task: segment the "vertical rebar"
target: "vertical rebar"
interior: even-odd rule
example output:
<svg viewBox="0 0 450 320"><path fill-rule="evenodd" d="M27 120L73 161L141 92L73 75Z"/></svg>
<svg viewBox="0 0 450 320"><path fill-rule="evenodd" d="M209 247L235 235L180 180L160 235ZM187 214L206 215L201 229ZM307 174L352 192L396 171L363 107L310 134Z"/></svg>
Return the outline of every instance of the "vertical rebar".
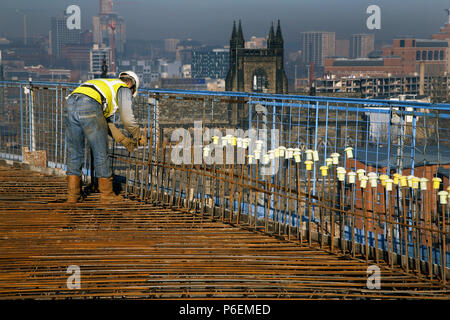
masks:
<svg viewBox="0 0 450 320"><path fill-rule="evenodd" d="M352 257L355 257L356 255L356 246L355 231L356 227L355 222L356 217L355 206L355 194L354 196L355 185L353 182L351 185L350 183L351 203L351 215L352 213L351 229L352 249Z"/></svg>
<svg viewBox="0 0 450 320"><path fill-rule="evenodd" d="M372 187L372 222L373 232L375 240L375 260L377 264L378 262L378 229L377 227L379 223L379 215L377 215L378 220L377 218L376 220L376 207L377 203L376 194L376 187Z"/></svg>
<svg viewBox="0 0 450 320"><path fill-rule="evenodd" d="M403 201L403 224L404 234L403 232L404 238L405 250L404 255L405 253L406 267L406 272L409 272L409 259L408 240L408 226L406 208L406 196L407 192L406 191L406 187L403 187L404 190L402 199Z"/></svg>
<svg viewBox="0 0 450 320"><path fill-rule="evenodd" d="M365 257L367 263L368 261L369 252L368 233L368 224L367 217L366 202L365 189L363 188L361 188L362 194L362 201L363 211L364 227L365 247Z"/></svg>
<svg viewBox="0 0 450 320"><path fill-rule="evenodd" d="M445 220L446 206L445 204L442 204L441 209L442 207L442 219L441 226L442 238L441 265L441 274L442 280L444 287L446 284L446 253L447 255L446 246L446 224Z"/></svg>
<svg viewBox="0 0 450 320"><path fill-rule="evenodd" d="M312 222L312 218L311 213L312 215L311 204L311 182L310 184L311 176L311 171L309 170L307 170L307 175L308 195L307 203L308 213L308 241L310 246L312 243L312 228L311 224Z"/></svg>
<svg viewBox="0 0 450 320"><path fill-rule="evenodd" d="M302 243L303 238L302 225L302 214L300 214L300 173L299 162L296 162L296 171L297 191L297 208L296 212L297 230L297 238L300 239L300 243Z"/></svg>

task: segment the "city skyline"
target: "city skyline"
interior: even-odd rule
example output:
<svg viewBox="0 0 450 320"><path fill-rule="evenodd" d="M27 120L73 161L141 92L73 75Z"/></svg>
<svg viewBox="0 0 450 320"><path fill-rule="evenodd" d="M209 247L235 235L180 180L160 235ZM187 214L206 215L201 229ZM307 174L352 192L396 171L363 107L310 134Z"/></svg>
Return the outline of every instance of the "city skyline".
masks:
<svg viewBox="0 0 450 320"><path fill-rule="evenodd" d="M267 33L267 27L271 21L281 19L285 42L299 44L300 32L311 31L330 31L336 33L336 39L345 39L356 33L373 33L377 42L387 42L396 37L407 35L423 38L427 38L445 24L447 15L444 10L449 5L445 0L434 0L432 7L427 0L398 0L394 1L380 0L339 1L329 0L321 0L310 3L303 1L282 0L276 3L265 0L258 1L252 0L239 1L231 0L225 3L214 1L194 0L189 2L178 0L165 1L121 0L115 2L115 9L127 22L127 39L158 40L169 38L192 38L208 44L224 44L228 41L230 26L233 20L242 20L246 41L253 35L260 36ZM29 37L47 36L50 29L50 18L62 14L66 7L73 4L81 6L81 28L93 30L92 17L98 14L98 2L85 0L69 1L43 0L38 3L30 0L19 0L11 3L1 0L2 11L0 15L0 35L9 38L23 38L23 13L27 14L28 32ZM366 12L367 7L373 4L379 5L381 9L381 30L367 30L366 21L369 16Z"/></svg>

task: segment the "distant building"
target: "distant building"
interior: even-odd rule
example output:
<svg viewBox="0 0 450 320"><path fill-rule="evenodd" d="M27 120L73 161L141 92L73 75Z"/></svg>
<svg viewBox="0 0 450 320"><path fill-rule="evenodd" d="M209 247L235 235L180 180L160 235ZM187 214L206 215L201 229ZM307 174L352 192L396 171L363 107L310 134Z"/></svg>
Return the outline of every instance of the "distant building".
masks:
<svg viewBox="0 0 450 320"><path fill-rule="evenodd" d="M161 88L172 89L197 90L207 90L207 83L205 79L180 78L161 78L160 81L160 85L159 85Z"/></svg>
<svg viewBox="0 0 450 320"><path fill-rule="evenodd" d="M335 56L335 32L310 31L308 32L302 32L300 35L300 46L303 54L302 57L302 61L305 65L311 62L314 62L314 65L320 67L324 66L325 58L331 56Z"/></svg>
<svg viewBox="0 0 450 320"><path fill-rule="evenodd" d="M151 60L136 60L120 60L118 72L126 71L127 70L131 70L137 74L141 82L141 87L151 87L153 83L156 83L160 78L160 74L157 69L157 65Z"/></svg>
<svg viewBox="0 0 450 320"><path fill-rule="evenodd" d="M350 55L350 40L346 39L342 39L344 40L335 40L335 55L338 57L344 57L348 58Z"/></svg>
<svg viewBox="0 0 450 320"><path fill-rule="evenodd" d="M272 23L267 41L267 48L261 49L246 49L244 45L245 43L240 21L237 31L234 23L230 41L229 68L225 84L227 91L256 92L278 93L282 94L288 92L288 83L284 68L284 42L281 31L279 20L276 34Z"/></svg>
<svg viewBox="0 0 450 320"><path fill-rule="evenodd" d="M121 56L124 52L124 46L126 42L126 26L125 22L123 18L113 11L113 0L99 0L100 7L100 11L98 16L93 16L93 42L99 45L104 45L112 47L112 29L114 29L114 38L115 56Z"/></svg>
<svg viewBox="0 0 450 320"><path fill-rule="evenodd" d="M8 45L12 42L4 37L1 37L0 40L0 45Z"/></svg>
<svg viewBox="0 0 450 320"><path fill-rule="evenodd" d="M439 40L446 40L450 42L450 9L449 9L447 10L446 10L448 15L448 19L445 25L443 25L445 26L440 28L440 32L432 35L432 39Z"/></svg>
<svg viewBox="0 0 450 320"><path fill-rule="evenodd" d="M4 80L4 70L2 58L2 52L0 49L0 81Z"/></svg>
<svg viewBox="0 0 450 320"><path fill-rule="evenodd" d="M98 77L102 74L102 70L103 60L106 59L106 62L109 67L111 64L111 49L108 47L102 46L102 47L97 44L94 44L92 49L90 51L90 76L91 78Z"/></svg>
<svg viewBox="0 0 450 320"><path fill-rule="evenodd" d="M158 59L158 67L161 78L182 78L182 66L180 61L177 61L169 62L164 59Z"/></svg>
<svg viewBox="0 0 450 320"><path fill-rule="evenodd" d="M352 76L357 77L377 77L393 75L403 75L402 60L400 57L396 57L366 58L351 59L347 58L338 58L330 57L325 59L324 71L325 75L334 75L337 77L348 77Z"/></svg>
<svg viewBox="0 0 450 320"><path fill-rule="evenodd" d="M224 91L225 89L225 83L224 79L207 79L207 90L210 91Z"/></svg>
<svg viewBox="0 0 450 320"><path fill-rule="evenodd" d="M252 49L261 49L266 47L267 45L267 39L263 37L260 37L252 36L250 41L246 41L245 44L245 48Z"/></svg>
<svg viewBox="0 0 450 320"><path fill-rule="evenodd" d="M444 188L449 185L449 180L448 173L450 169L450 150L447 146L433 144L423 145L415 145L413 149L409 146L405 146L401 147L384 145L369 145L355 150L353 159L346 159L345 167L354 172L362 168L368 172L376 172L380 175L383 174L392 175L392 171L397 173L397 159L403 155L407 155L414 154L414 163L412 163L412 157L402 157L402 168L401 175L406 176L413 174L418 177L423 177L428 179L428 189L430 189L432 179L439 176L442 180L438 190L445 190ZM386 198L382 196L386 191L382 184L378 184L371 192L366 192L365 197L365 210L375 212L386 212L386 208L397 206L395 197ZM420 210L423 221L431 221L430 214L435 212L439 209L438 201L432 200L432 192L424 192L422 196L424 200L424 205ZM364 208L362 191L358 181L355 187L356 200L355 205L359 214L363 215L361 208ZM366 225L368 230L372 230L376 229L378 233L383 233L383 226L377 223L370 222ZM363 219L357 218L355 222L356 227L360 229L364 229L364 223ZM405 198L410 197L405 193ZM392 195L397 194L393 191Z"/></svg>
<svg viewBox="0 0 450 320"><path fill-rule="evenodd" d="M180 40L178 39L166 39L164 40L165 50L167 52L176 52L177 50L177 46L180 42Z"/></svg>
<svg viewBox="0 0 450 320"><path fill-rule="evenodd" d="M410 76L419 74L419 67L421 62L424 62L425 71L425 75L442 75L449 72L448 57L448 52L449 46L448 41L431 39L420 39L405 38L401 39L394 39L392 46L383 48L381 56L370 58L362 58L350 59L331 57L325 59L324 73L330 75L336 75L337 77L350 76L360 77L371 76L400 76L398 75Z"/></svg>
<svg viewBox="0 0 450 320"><path fill-rule="evenodd" d="M316 79L315 82L316 93L321 94L328 94L332 95L339 94L350 96L365 98L386 98L395 97L401 95L407 95L413 97L419 96L420 92L420 76L392 76L338 77L334 76L328 76L322 79ZM428 96L433 96L433 77L428 76L424 78L424 94ZM441 79L443 87L450 93L450 75Z"/></svg>
<svg viewBox="0 0 450 320"><path fill-rule="evenodd" d="M407 75L419 72L419 65L422 60L425 64L425 74L443 74L450 71L448 68L448 54L449 44L447 40L429 39L399 38L401 39L394 39L392 46L383 48L383 56L394 56L401 57L401 65L403 69L403 74Z"/></svg>
<svg viewBox="0 0 450 320"><path fill-rule="evenodd" d="M182 70L183 78L192 78L191 64L186 64L182 66Z"/></svg>
<svg viewBox="0 0 450 320"><path fill-rule="evenodd" d="M216 49L210 50L206 49L200 50L193 50L192 55L191 71L192 77L197 79L200 78L225 79L229 68L229 50L223 49Z"/></svg>
<svg viewBox="0 0 450 320"><path fill-rule="evenodd" d="M85 71L90 69L90 54L92 46L87 45L75 44L71 45L67 44L62 47L62 56L66 59L70 61L73 69L81 70Z"/></svg>
<svg viewBox="0 0 450 320"><path fill-rule="evenodd" d="M61 81L65 82L69 81L73 81L72 76L72 71L67 69L48 69L39 64L35 66L26 66L19 68L9 68L6 72L6 78L15 81L20 80L24 80L28 81L30 78L34 81Z"/></svg>
<svg viewBox="0 0 450 320"><path fill-rule="evenodd" d="M350 58L366 58L374 49L374 47L375 39L373 34L353 34L350 39L349 52L350 50Z"/></svg>
<svg viewBox="0 0 450 320"><path fill-rule="evenodd" d="M67 28L67 16L62 17L55 17L51 18L51 34L52 54L58 58L62 56L62 49L64 45L81 44L81 30L75 29L71 30Z"/></svg>
<svg viewBox="0 0 450 320"><path fill-rule="evenodd" d="M99 10L100 14L109 14L113 13L113 0L100 0L99 3L100 7Z"/></svg>

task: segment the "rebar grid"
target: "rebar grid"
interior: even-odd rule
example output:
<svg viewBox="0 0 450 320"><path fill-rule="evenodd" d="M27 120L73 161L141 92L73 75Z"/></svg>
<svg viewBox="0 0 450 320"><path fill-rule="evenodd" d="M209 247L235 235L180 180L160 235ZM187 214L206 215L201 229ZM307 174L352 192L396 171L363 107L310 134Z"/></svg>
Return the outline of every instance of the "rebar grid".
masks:
<svg viewBox="0 0 450 320"><path fill-rule="evenodd" d="M449 290L438 281L411 274L382 262L377 263L381 270L381 288L373 291L367 288L367 264L364 260L356 259L321 249L319 244L295 243L212 219L210 215L156 204L128 200L112 205L98 204L98 194L91 194L82 202L75 205L64 204L66 186L64 177L49 176L15 167L1 165L0 170L0 260L0 299L48 299L137 298L144 299L167 298L199 298L208 299L231 298L249 299L256 298L301 299L449 299ZM68 277L67 268L72 265L79 266L81 271L81 289L68 289L66 282Z"/></svg>

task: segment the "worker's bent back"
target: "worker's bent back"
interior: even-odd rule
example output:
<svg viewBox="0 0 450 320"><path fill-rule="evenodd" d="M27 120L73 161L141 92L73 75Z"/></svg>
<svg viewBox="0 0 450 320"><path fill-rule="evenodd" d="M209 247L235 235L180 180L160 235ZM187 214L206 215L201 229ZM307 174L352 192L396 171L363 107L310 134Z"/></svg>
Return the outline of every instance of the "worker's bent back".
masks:
<svg viewBox="0 0 450 320"><path fill-rule="evenodd" d="M106 119L116 112L118 108L117 94L119 89L123 87L129 88L124 82L119 79L93 79L95 80L90 80L84 83L74 90L71 95L76 93L85 95L92 98L101 104L103 108L103 114Z"/></svg>

